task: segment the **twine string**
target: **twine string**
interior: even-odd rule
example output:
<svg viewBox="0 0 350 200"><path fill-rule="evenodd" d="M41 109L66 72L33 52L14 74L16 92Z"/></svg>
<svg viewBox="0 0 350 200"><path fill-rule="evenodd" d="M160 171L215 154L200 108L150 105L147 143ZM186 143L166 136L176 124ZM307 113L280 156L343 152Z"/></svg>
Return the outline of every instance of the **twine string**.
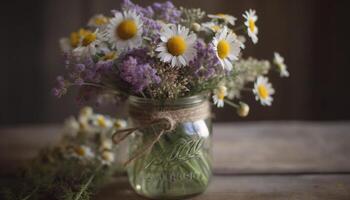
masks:
<svg viewBox="0 0 350 200"><path fill-rule="evenodd" d="M172 131L176 129L176 124L183 122L190 121L194 121L210 117L210 107L209 102L206 101L194 107L172 110L161 110L163 111L156 110L151 106L148 108L142 108L130 106L130 114L134 121L141 125L131 128L124 129L118 130L112 135L112 139L115 144L118 144L124 140L130 135L136 131L150 128L157 125L160 130L155 133L156 137L142 148L136 151L123 165L126 166L146 153L148 153L152 148L161 138L164 134Z"/></svg>

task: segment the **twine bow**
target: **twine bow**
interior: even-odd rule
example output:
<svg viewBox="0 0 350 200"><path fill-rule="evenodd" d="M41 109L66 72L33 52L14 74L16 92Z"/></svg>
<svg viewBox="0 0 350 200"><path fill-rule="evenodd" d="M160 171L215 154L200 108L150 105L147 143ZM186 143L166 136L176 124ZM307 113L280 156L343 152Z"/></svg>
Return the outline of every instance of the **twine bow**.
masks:
<svg viewBox="0 0 350 200"><path fill-rule="evenodd" d="M210 105L208 101L205 101L197 105L188 108L176 109L168 108L166 107L162 110L157 110L155 106L144 107L140 107L132 105L129 106L129 113L132 118L134 122L141 125L131 128L119 130L114 133L112 137L114 143L118 144L127 138L128 136L136 131L149 128L156 126L160 130L156 133L156 137L146 145L144 148L140 149L135 153L124 163L124 167L140 157L152 149L152 148L160 139L165 133L171 132L176 129L176 124L183 122L194 121L210 117Z"/></svg>

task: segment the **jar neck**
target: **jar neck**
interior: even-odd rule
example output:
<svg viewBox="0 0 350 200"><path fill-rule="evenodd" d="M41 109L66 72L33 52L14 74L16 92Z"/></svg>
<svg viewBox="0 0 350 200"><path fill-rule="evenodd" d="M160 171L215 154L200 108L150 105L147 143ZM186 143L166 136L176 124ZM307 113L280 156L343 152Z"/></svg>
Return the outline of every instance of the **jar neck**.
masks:
<svg viewBox="0 0 350 200"><path fill-rule="evenodd" d="M147 98L138 97L134 96L130 96L128 100L129 104L129 106L138 106L136 107L149 106L163 108L183 108L195 106L204 102L208 100L208 95L195 95L193 96L192 96L180 98L173 100L158 100Z"/></svg>

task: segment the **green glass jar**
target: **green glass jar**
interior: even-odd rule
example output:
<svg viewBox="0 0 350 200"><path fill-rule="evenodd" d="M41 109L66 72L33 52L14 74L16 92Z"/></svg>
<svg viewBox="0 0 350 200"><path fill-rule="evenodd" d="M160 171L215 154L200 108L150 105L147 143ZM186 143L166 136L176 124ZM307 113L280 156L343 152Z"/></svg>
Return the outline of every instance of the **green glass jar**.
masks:
<svg viewBox="0 0 350 200"><path fill-rule="evenodd" d="M210 106L207 96L198 95L166 102L159 102L149 99L134 97L129 97L129 112L130 116L129 123L135 127L142 127L132 134L129 141L129 152L130 156L134 156L144 150L141 155L136 158L128 165L127 170L130 183L133 188L139 195L154 199L178 199L193 196L204 192L207 187L212 174L212 155L211 140L212 128ZM149 125L151 120L144 120L160 114L164 118L170 118L173 124L164 131L161 124L155 124ZM159 135L163 130L163 134ZM153 142L153 146L149 147Z"/></svg>

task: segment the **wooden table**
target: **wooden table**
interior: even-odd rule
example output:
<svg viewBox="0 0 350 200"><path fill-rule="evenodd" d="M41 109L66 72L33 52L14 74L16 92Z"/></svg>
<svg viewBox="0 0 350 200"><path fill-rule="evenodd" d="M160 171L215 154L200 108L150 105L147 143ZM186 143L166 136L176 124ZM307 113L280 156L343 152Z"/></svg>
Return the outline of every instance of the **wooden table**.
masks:
<svg viewBox="0 0 350 200"><path fill-rule="evenodd" d="M192 199L201 200L218 200L222 199L233 200L272 200L276 199L299 200L303 199L308 200L350 200L350 122L251 122L247 123L216 124L214 131L214 176L208 190L203 194ZM34 156L41 147L57 141L59 137L59 127L55 125L45 125L41 126L25 126L0 129L0 166L2 171L7 170ZM134 194L128 184L126 177L117 177L113 183L104 187L96 199L111 200L119 199L126 200L143 199Z"/></svg>

